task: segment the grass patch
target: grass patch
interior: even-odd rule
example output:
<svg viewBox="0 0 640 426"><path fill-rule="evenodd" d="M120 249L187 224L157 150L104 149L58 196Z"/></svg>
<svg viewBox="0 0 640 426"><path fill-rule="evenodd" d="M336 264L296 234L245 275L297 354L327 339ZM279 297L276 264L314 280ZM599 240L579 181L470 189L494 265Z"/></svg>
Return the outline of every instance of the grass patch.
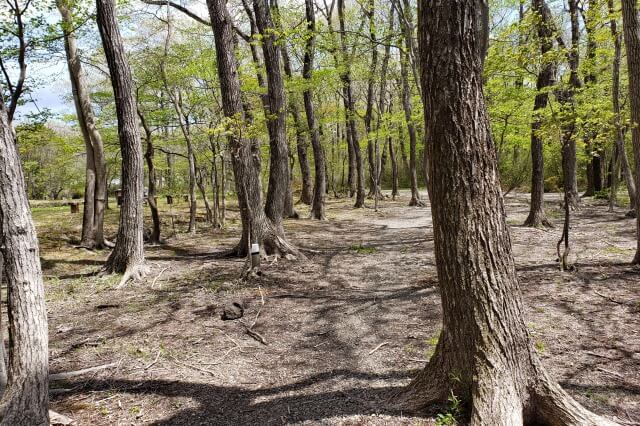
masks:
<svg viewBox="0 0 640 426"><path fill-rule="evenodd" d="M365 246L361 244L358 245L353 245L348 248L352 251L354 251L359 254L373 254L378 252L378 248L370 246Z"/></svg>

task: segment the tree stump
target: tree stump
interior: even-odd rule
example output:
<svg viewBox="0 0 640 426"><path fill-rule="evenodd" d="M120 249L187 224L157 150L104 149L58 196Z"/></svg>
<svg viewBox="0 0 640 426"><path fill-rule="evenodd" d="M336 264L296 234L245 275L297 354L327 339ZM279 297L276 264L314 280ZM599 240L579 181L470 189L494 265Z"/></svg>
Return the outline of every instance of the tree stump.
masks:
<svg viewBox="0 0 640 426"><path fill-rule="evenodd" d="M69 202L68 204L70 207L70 212L71 214L75 214L79 213L79 202Z"/></svg>
<svg viewBox="0 0 640 426"><path fill-rule="evenodd" d="M168 205L174 204L173 203L173 196L169 195L166 196L166 201Z"/></svg>

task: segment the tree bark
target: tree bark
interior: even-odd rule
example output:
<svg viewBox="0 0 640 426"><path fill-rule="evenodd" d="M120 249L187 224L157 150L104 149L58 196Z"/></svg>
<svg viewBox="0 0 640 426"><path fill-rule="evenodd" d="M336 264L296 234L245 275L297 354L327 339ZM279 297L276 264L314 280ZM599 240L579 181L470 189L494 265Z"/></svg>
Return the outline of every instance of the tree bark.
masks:
<svg viewBox="0 0 640 426"><path fill-rule="evenodd" d="M621 120L620 93L620 73L622 45L622 35L618 30L616 18L612 18L610 23L611 33L614 40L614 54L612 74L612 100L614 117L614 121L616 132L616 147L623 175L625 180L630 201L630 208L634 210L637 202L636 195L636 188L628 158L626 153L624 135ZM613 16L614 8L613 0L608 0L609 13Z"/></svg>
<svg viewBox="0 0 640 426"><path fill-rule="evenodd" d="M292 117L294 124L296 136L296 147L302 180L302 185L300 199L301 203L308 205L312 204L313 194L313 187L311 181L311 172L308 157L308 145L302 120L300 116L300 111L294 95L289 93L289 111ZM293 77L290 60L286 47L282 45L281 51L283 62L283 66L286 76L290 79Z"/></svg>
<svg viewBox="0 0 640 426"><path fill-rule="evenodd" d="M532 169L530 212L523 225L534 227L552 227L551 222L547 219L544 209L544 169L543 142L539 133L542 126L542 111L547 107L548 101L547 89L555 84L556 67L552 59L546 59L537 77L536 88L538 92L535 97L533 112L533 121L531 127L531 147ZM537 31L540 41L542 58L549 54L553 47L553 32L551 22L551 13L544 0L532 0L532 9L539 16Z"/></svg>
<svg viewBox="0 0 640 426"><path fill-rule="evenodd" d="M346 45L345 9L344 0L338 0L338 13L340 28L340 33L342 56L342 71L340 76L343 88L343 97L345 109L347 130L350 141L350 147L353 151L352 161L353 163L352 170L355 166L355 174L356 200L354 206L356 208L364 207L365 196L363 163L362 158L356 120L356 110L352 84L350 59Z"/></svg>
<svg viewBox="0 0 640 426"><path fill-rule="evenodd" d="M624 33L624 37L627 55L627 63L629 79L629 95L631 106L632 140L635 160L635 184L636 188L640 188L640 126L640 85L640 19L638 6L636 0L622 0L622 9ZM632 264L640 264L640 203L637 199L635 204L636 216L636 226L637 248Z"/></svg>
<svg viewBox="0 0 640 426"><path fill-rule="evenodd" d="M223 111L227 120L229 147L233 168L242 224L243 234L236 251L240 256L245 255L249 241L258 243L266 254L300 254L297 250L286 241L282 226L276 226L266 217L261 200L260 165L260 152L256 143L247 137L245 131L246 112L243 105L241 94L237 60L235 56L234 31L231 17L227 9L225 0L206 0L214 34L216 48L217 68L222 98Z"/></svg>
<svg viewBox="0 0 640 426"><path fill-rule="evenodd" d="M443 327L435 352L428 364L397 399L400 410L423 410L431 404L445 402L452 395L464 402L465 417L470 425L495 425L514 426L526 424L569 425L608 425L612 423L585 410L549 378L533 349L523 315L521 298L504 211L496 158L482 87L482 73L488 38L488 2L484 0L423 0L419 5L419 46L426 129L429 136L427 147L428 151L436 261L443 308Z"/></svg>
<svg viewBox="0 0 640 426"><path fill-rule="evenodd" d="M587 167L587 189L583 196L594 196L596 192L600 192L603 188L602 181L602 166L601 157L604 153L601 147L593 145L597 135L597 130L592 130L587 132L583 139L589 160ZM587 40L586 57L589 64L586 70L584 81L586 87L595 85L597 79L595 70L597 43L595 33L595 28L598 23L592 23L587 20L588 14L583 13L584 26L587 34Z"/></svg>
<svg viewBox="0 0 640 426"><path fill-rule="evenodd" d="M415 126L413 122L410 89L408 78L408 71L407 62L408 58L406 54L401 54L401 68L402 102L407 129L409 137L409 172L411 192L411 198L408 206L422 206L424 205L420 199L418 188L417 171L417 138Z"/></svg>
<svg viewBox="0 0 640 426"><path fill-rule="evenodd" d="M369 183L370 185L368 197L378 197L379 190L376 186L376 163L377 159L374 152L374 144L372 135L373 131L372 121L373 123L374 89L378 65L378 44L376 39L375 22L375 0L368 0L368 8L366 11L369 27L369 38L371 53L371 61L369 66L367 82L366 107L364 119L365 129L367 141L367 148L369 171Z"/></svg>
<svg viewBox="0 0 640 426"><path fill-rule="evenodd" d="M575 92L583 87L578 74L580 57L579 52L580 30L578 19L578 4L577 0L568 0L571 25L571 47L568 53L568 60L570 68L569 90L566 93L568 97L565 104L569 106L569 113L563 134L568 137L563 143L563 186L565 190L565 197L571 209L576 209L580 203L580 196L578 192L577 181L577 165L575 131L576 116L575 105Z"/></svg>
<svg viewBox="0 0 640 426"><path fill-rule="evenodd" d="M85 76L77 49L72 10L74 4L73 0L57 0L56 4L62 18L61 22L68 68L79 126L85 142L86 152L86 174L82 230L80 246L87 248L105 248L105 243L103 231L105 205L107 194L106 171L103 143L101 136L97 129Z"/></svg>
<svg viewBox="0 0 640 426"><path fill-rule="evenodd" d="M0 425L17 426L48 425L48 346L47 315L36 231L32 218L25 188L22 168L13 131L4 104L0 98L0 231L0 257L4 258L4 264L8 298L7 304L9 338L8 383L0 401Z"/></svg>
<svg viewBox="0 0 640 426"><path fill-rule="evenodd" d="M119 141L122 158L122 205L120 211L120 219L115 246L104 267L106 273L124 273L119 286L123 285L131 278L142 278L148 271L144 263L143 234L143 167L142 150L136 114L136 103L131 72L126 56L116 17L115 0L96 0L97 10L96 17L110 73L115 101Z"/></svg>
<svg viewBox="0 0 640 426"><path fill-rule="evenodd" d="M268 113L266 118L270 144L270 157L269 178L265 209L266 214L276 227L281 227L285 204L286 192L290 190L289 149L286 137L286 114L284 84L280 67L280 48L276 40L275 27L272 21L269 7L264 0L253 0L256 23L261 36L262 47L267 77L267 87Z"/></svg>
<svg viewBox="0 0 640 426"><path fill-rule="evenodd" d="M315 17L313 0L305 0L305 15L307 23L307 32L303 62L303 78L307 82L303 95L305 109L307 120L314 156L315 182L314 180L313 199L311 213L312 219L326 220L325 211L326 175L325 166L325 156L321 145L318 127L316 120L313 101L312 80L313 66L315 50Z"/></svg>
<svg viewBox="0 0 640 426"><path fill-rule="evenodd" d="M159 244L160 242L161 225L157 203L157 192L156 183L157 179L154 161L155 152L153 143L152 132L140 108L136 110L145 133L146 149L144 156L147 164L148 174L148 196L147 198L151 213L152 219L152 230L149 239L149 244Z"/></svg>

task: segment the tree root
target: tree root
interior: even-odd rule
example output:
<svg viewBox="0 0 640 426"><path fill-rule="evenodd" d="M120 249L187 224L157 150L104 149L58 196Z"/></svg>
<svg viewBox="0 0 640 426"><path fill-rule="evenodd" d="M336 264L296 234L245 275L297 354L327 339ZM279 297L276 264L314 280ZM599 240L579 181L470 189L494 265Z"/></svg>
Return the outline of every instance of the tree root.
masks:
<svg viewBox="0 0 640 426"><path fill-rule="evenodd" d="M508 426L531 425L564 426L614 426L619 424L591 412L578 403L558 385L549 378L535 358L529 360L533 362L530 369L525 365L523 371L515 367L499 367L492 364L475 365L473 378L466 378L454 375L456 368L441 359L436 348L436 353L427 365L409 385L393 396L388 402L394 409L406 412L430 414L450 410L451 398L455 397L460 405L461 411L457 413L461 418L456 419L472 426Z"/></svg>
<svg viewBox="0 0 640 426"><path fill-rule="evenodd" d="M149 272L149 267L143 263L135 263L128 266L123 275L119 283L116 287L116 289L120 289L124 287L129 280L138 281L142 280Z"/></svg>
<svg viewBox="0 0 640 426"><path fill-rule="evenodd" d="M528 227L541 228L553 228L555 227L548 219L544 213L539 212L535 213L530 213L522 226Z"/></svg>
<svg viewBox="0 0 640 426"><path fill-rule="evenodd" d="M409 206L412 207L424 207L427 205L421 200L416 198L412 198L409 203Z"/></svg>

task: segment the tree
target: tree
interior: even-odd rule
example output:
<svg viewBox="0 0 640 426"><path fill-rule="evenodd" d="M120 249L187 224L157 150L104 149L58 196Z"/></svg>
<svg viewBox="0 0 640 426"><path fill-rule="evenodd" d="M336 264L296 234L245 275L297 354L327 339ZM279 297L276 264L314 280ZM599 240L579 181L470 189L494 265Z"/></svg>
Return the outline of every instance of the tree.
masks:
<svg viewBox="0 0 640 426"><path fill-rule="evenodd" d="M338 15L339 19L342 60L342 71L340 76L342 83L342 94L347 118L346 121L347 137L350 142L350 147L353 151L353 155L356 177L356 200L354 206L356 208L364 207L365 192L364 185L364 172L359 139L356 121L356 109L352 83L351 68L351 61L353 57L347 50L346 40L345 7L344 0L338 0Z"/></svg>
<svg viewBox="0 0 640 426"><path fill-rule="evenodd" d="M631 105L632 141L635 160L635 185L636 189L640 188L640 126L640 84L640 19L638 6L636 0L622 0L622 7L624 38L627 55L627 63L629 79L629 97ZM636 199L635 207L636 211L636 230L638 243L636 252L632 264L640 264L640 201Z"/></svg>
<svg viewBox="0 0 640 426"><path fill-rule="evenodd" d="M464 402L470 425L521 425L525 424L600 425L614 424L585 410L548 377L535 352L523 317L521 299L498 176L496 154L482 90L484 59L488 43L489 12L487 0L426 0L419 3L418 34L427 141L436 261L443 308L443 327L435 352L425 368L397 399L402 409L421 410L431 404L444 402L452 395Z"/></svg>
<svg viewBox="0 0 640 426"><path fill-rule="evenodd" d="M303 64L303 77L306 82L303 97L305 110L314 156L314 163L315 175L312 206L311 213L311 218L322 220L326 219L325 212L325 197L326 187L325 158L320 139L314 108L312 86L313 82L312 78L315 49L315 17L313 0L305 0L305 15L307 23L307 29L309 33L306 37Z"/></svg>
<svg viewBox="0 0 640 426"><path fill-rule="evenodd" d="M0 257L4 258L4 264L8 293L7 305L8 309L9 348L8 353L8 379L7 386L0 400L0 425L22 426L49 425L48 408L48 342L47 317L37 237L26 193L22 168L16 146L15 136L4 103L0 98L0 228L3 232L0 236Z"/></svg>
<svg viewBox="0 0 640 426"><path fill-rule="evenodd" d="M57 0L56 4L62 18L61 24L63 32L65 49L74 102L79 126L85 143L86 151L86 174L82 230L80 246L88 248L102 248L106 245L103 232L105 202L107 195L106 168L102 138L97 128L85 77L78 52L74 26L76 25L72 11L74 4L73 0Z"/></svg>
<svg viewBox="0 0 640 426"><path fill-rule="evenodd" d="M118 126L118 136L122 158L122 200L117 237L115 246L104 267L106 273L124 273L119 286L123 285L131 278L142 278L147 272L144 260L143 235L143 166L142 149L137 119L137 110L132 77L117 22L114 0L96 0L96 18L110 73L115 103Z"/></svg>
<svg viewBox="0 0 640 426"><path fill-rule="evenodd" d="M534 117L531 126L531 150L532 166L531 189L531 200L529 214L524 224L526 226L539 227L543 226L548 227L552 226L544 211L544 168L543 143L540 131L542 124L541 112L548 105L548 88L555 84L556 66L553 59L549 59L549 53L553 48L553 29L551 13L544 0L532 0L532 8L537 15L537 29L540 45L542 61L541 68L538 74L536 84L537 92L534 103Z"/></svg>
<svg viewBox="0 0 640 426"><path fill-rule="evenodd" d="M152 131L143 113L138 106L137 113L141 124L145 134L146 148L144 156L147 164L148 176L148 194L147 199L151 211L152 221L152 230L148 240L150 244L160 244L161 223L157 203L157 188L156 181L157 179L154 161L155 153Z"/></svg>
<svg viewBox="0 0 640 426"><path fill-rule="evenodd" d="M298 254L297 250L286 241L282 227L277 227L266 217L261 201L260 166L260 154L255 140L247 136L246 121L246 113L243 103L234 44L235 36L232 21L224 0L207 0L216 47L217 68L220 83L223 111L226 118L225 126L234 173L242 224L242 239L236 251L240 256L246 254L250 243L255 242L259 243L263 251L268 254Z"/></svg>
<svg viewBox="0 0 640 426"><path fill-rule="evenodd" d="M267 216L276 227L281 228L287 197L290 193L289 149L286 136L286 113L284 83L280 67L281 54L279 45L276 41L275 27L271 17L270 9L264 0L253 0L256 23L261 36L263 54L267 77L267 95L268 113L266 119L269 136L270 152L269 180L265 206L265 212Z"/></svg>
<svg viewBox="0 0 640 426"><path fill-rule="evenodd" d="M612 88L611 92L614 117L615 135L615 148L626 184L632 210L635 210L636 200L636 187L633 178L633 176L625 148L625 141L621 117L620 94L620 74L622 47L622 35L618 30L618 24L617 20L614 16L614 4L613 0L608 0L608 9L611 16L610 25L611 36L614 38L614 56L612 66ZM610 197L611 201L611 208L617 197L617 168L613 174L611 193Z"/></svg>

